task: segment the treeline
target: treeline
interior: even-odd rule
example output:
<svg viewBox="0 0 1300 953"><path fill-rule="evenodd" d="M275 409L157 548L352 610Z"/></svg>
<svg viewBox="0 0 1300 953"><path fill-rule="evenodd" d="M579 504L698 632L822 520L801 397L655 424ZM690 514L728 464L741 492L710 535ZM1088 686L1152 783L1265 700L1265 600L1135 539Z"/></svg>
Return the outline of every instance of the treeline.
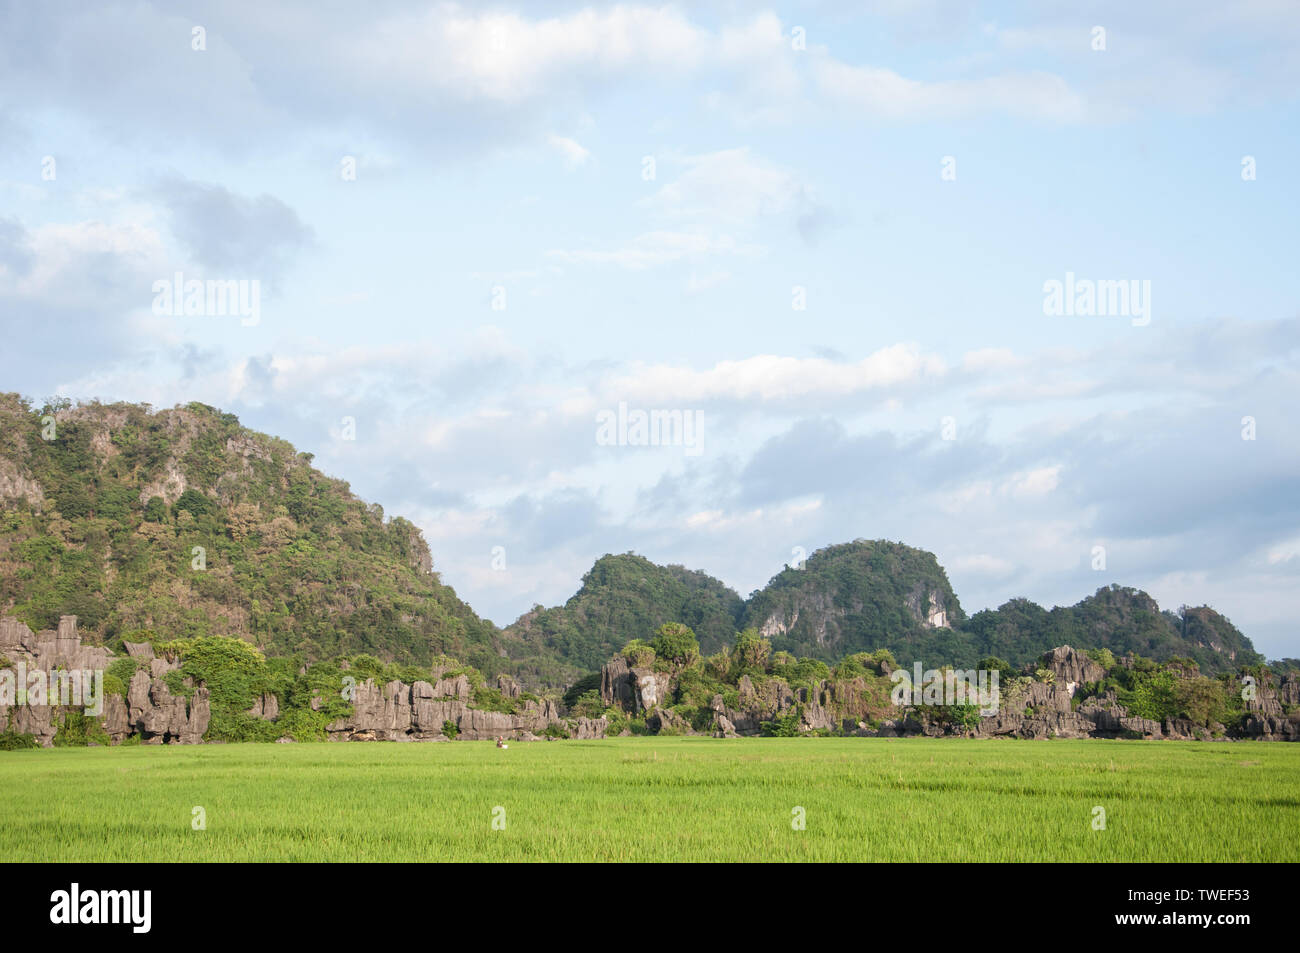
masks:
<svg viewBox="0 0 1300 953"><path fill-rule="evenodd" d="M671 692L661 705L675 716L671 721L704 733L714 721L714 698L719 695L728 709L740 708L740 680L747 679L756 696L764 696L770 684L795 694L832 699L838 716L864 722L871 728L908 713L890 701L895 682L888 676L900 665L888 647L852 653L830 663L781 650L751 627L737 634L732 644L706 656L689 627L673 622L660 627L650 640L633 639L619 653L631 668L668 674ZM1077 686L1071 703L1073 707L1111 695L1133 716L1159 722L1185 718L1217 735L1239 731L1247 714L1243 681L1248 675L1256 688L1274 686L1283 672L1300 673L1297 660L1243 665L1231 672L1203 674L1194 658L1178 657L1161 662L1133 654L1121 657L1104 648L1085 651L1105 672L1104 678ZM563 698L574 714L610 719L613 735L625 728L634 734L653 733L647 722L652 712L631 713L601 699L598 672L576 682ZM973 667L999 673L1003 709L1032 714L1023 701L1033 682L1050 683L1054 678L1041 655L1023 667L993 655L978 660ZM765 735L826 734L834 730L801 732L797 728L800 713L795 707L782 718L762 724ZM929 711L929 717L955 719L972 728L979 719L978 707L970 703ZM954 666L935 666L940 678ZM1297 707L1283 704L1283 714L1292 715Z"/></svg>

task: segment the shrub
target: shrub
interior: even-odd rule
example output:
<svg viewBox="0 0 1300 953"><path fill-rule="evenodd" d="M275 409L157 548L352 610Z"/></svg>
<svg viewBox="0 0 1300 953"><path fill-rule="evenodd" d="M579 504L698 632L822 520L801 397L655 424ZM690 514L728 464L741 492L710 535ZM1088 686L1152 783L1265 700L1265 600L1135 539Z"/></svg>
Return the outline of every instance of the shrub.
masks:
<svg viewBox="0 0 1300 953"><path fill-rule="evenodd" d="M942 705L934 710L940 721L946 724L968 730L973 730L979 726L981 717L979 708L976 704Z"/></svg>
<svg viewBox="0 0 1300 953"><path fill-rule="evenodd" d="M214 705L205 740L219 740L233 743L242 742L272 742L285 733L277 724L249 714L245 711L217 710Z"/></svg>
<svg viewBox="0 0 1300 953"><path fill-rule="evenodd" d="M611 707L602 712L608 723L606 731L608 736L613 737L620 735L623 730L628 727L629 722L628 717L622 710L616 707Z"/></svg>
<svg viewBox="0 0 1300 953"><path fill-rule="evenodd" d="M188 511L196 518L202 517L214 511L215 505L206 495L193 489L186 489L172 507L173 515L178 515L183 510Z"/></svg>
<svg viewBox="0 0 1300 953"><path fill-rule="evenodd" d="M508 714L514 714L518 707L515 700L505 697L501 691L496 687L478 686L473 689L473 707L482 710Z"/></svg>
<svg viewBox="0 0 1300 953"><path fill-rule="evenodd" d="M800 735L799 726L802 715L802 705L796 705L786 710L785 714L781 715L774 719L760 724L760 733L766 737L794 737Z"/></svg>
<svg viewBox="0 0 1300 953"><path fill-rule="evenodd" d="M817 683L830 677L830 670L826 663L818 659L802 658L791 664L781 665L773 664L772 673L782 678L792 687L802 687L811 688Z"/></svg>
<svg viewBox="0 0 1300 953"><path fill-rule="evenodd" d="M39 743L34 735L26 733L19 733L10 729L0 732L0 751L10 751L39 748Z"/></svg>
<svg viewBox="0 0 1300 953"><path fill-rule="evenodd" d="M1132 716L1159 721L1177 716L1180 708L1176 692L1175 679L1171 672L1163 671L1151 671L1145 672L1133 671L1128 674L1127 683L1119 688L1117 694L1119 702L1124 705Z"/></svg>
<svg viewBox="0 0 1300 953"><path fill-rule="evenodd" d="M179 655L182 667L165 675L165 682L172 693L191 697L196 685L201 682L209 689L212 716L205 738L209 740L240 741L273 741L278 735L272 723L247 713L260 693L268 688L265 658L258 649L241 639L218 636L203 636L195 639L179 640L158 646L165 653ZM184 684L186 677L192 681L190 687Z"/></svg>
<svg viewBox="0 0 1300 953"><path fill-rule="evenodd" d="M877 668L880 674L886 674L886 667L891 671L897 667L897 662L892 652L887 648L880 648L871 653L870 657Z"/></svg>
<svg viewBox="0 0 1300 953"><path fill-rule="evenodd" d="M868 653L856 653L841 660L834 668L834 676L838 679L847 680L865 677L868 673L868 667L870 660Z"/></svg>
<svg viewBox="0 0 1300 953"><path fill-rule="evenodd" d="M991 672L998 671L1000 683L1015 677L1015 671L1011 664L996 656L989 656L980 660L977 666L978 670Z"/></svg>
<svg viewBox="0 0 1300 953"><path fill-rule="evenodd" d="M1085 654L1091 659L1101 665L1105 670L1109 671L1117 665L1117 661L1112 651L1108 648L1088 649Z"/></svg>
<svg viewBox="0 0 1300 953"><path fill-rule="evenodd" d="M624 648L621 653L630 667L635 668L647 667L653 665L656 657L655 648L639 639L632 639Z"/></svg>
<svg viewBox="0 0 1300 953"><path fill-rule="evenodd" d="M599 691L602 679L600 672L594 672L583 676L573 683L565 692L562 699L566 708L571 709L577 704L579 699L593 690Z"/></svg>
<svg viewBox="0 0 1300 953"><path fill-rule="evenodd" d="M1199 676L1194 678L1178 679L1174 687L1174 695L1177 706L1183 715L1198 724L1208 726L1214 721L1224 721L1228 714L1222 682Z"/></svg>
<svg viewBox="0 0 1300 953"><path fill-rule="evenodd" d="M605 707L599 693L593 689L583 693L570 708L570 713L577 717L598 718L604 712Z"/></svg>
<svg viewBox="0 0 1300 953"><path fill-rule="evenodd" d="M714 712L709 706L675 705L670 709L688 723L694 732L707 732L712 728L714 719Z"/></svg>
<svg viewBox="0 0 1300 953"><path fill-rule="evenodd" d="M74 709L64 713L53 740L53 745L57 747L85 747L92 743L106 745L110 743L109 737L97 719Z"/></svg>
<svg viewBox="0 0 1300 953"><path fill-rule="evenodd" d="M131 678L140 667L138 660L130 657L122 657L114 660L109 666L105 673L104 690L106 694L120 694L125 701Z"/></svg>
<svg viewBox="0 0 1300 953"><path fill-rule="evenodd" d="M334 719L322 711L313 711L309 708L293 708L287 710L283 710L274 723L276 738L286 736L290 737L299 742L320 741L327 740L326 726Z"/></svg>
<svg viewBox="0 0 1300 953"><path fill-rule="evenodd" d="M454 740L459 735L460 731L459 727L453 722L449 720L444 720L441 731L449 740Z"/></svg>
<svg viewBox="0 0 1300 953"><path fill-rule="evenodd" d="M690 628L680 623L665 623L659 627L651 644L657 657L680 667L688 666L700 658L698 639Z"/></svg>

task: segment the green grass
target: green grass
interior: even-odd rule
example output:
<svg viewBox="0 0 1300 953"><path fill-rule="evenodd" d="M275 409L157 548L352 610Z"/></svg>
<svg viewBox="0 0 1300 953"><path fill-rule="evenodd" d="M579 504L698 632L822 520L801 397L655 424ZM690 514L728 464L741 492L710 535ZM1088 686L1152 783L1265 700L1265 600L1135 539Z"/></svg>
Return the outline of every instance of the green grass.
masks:
<svg viewBox="0 0 1300 953"><path fill-rule="evenodd" d="M932 739L765 739L633 738L591 742L517 743L500 752L492 743L229 745L34 750L0 753L0 855L10 860L145 861L797 860L954 861L1293 861L1300 822L1300 744ZM207 830L190 829L195 805L206 809ZM1093 830L1093 806L1106 809L1106 830ZM806 830L792 830L793 808L805 809ZM505 830L492 828L493 808L505 808Z"/></svg>

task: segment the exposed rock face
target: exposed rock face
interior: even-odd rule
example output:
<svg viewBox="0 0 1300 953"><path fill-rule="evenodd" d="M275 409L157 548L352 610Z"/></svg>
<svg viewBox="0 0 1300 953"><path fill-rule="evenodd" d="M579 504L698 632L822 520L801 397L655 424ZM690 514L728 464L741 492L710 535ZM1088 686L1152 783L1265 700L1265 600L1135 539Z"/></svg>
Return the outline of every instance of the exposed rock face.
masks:
<svg viewBox="0 0 1300 953"><path fill-rule="evenodd" d="M151 661L152 672L137 671L130 680L125 708L127 733L138 733L145 744L177 743L190 744L201 743L211 717L208 688L199 686L188 701L185 697L172 694L162 676L175 665L156 658ZM186 685L192 687L187 678Z"/></svg>
<svg viewBox="0 0 1300 953"><path fill-rule="evenodd" d="M633 713L639 713L652 710L668 699L672 690L672 677L666 673L657 672L649 668L630 668L625 658L618 656L602 667L601 684L601 698L606 706L615 705Z"/></svg>
<svg viewBox="0 0 1300 953"><path fill-rule="evenodd" d="M829 685L822 683L812 689L802 688L794 690L780 680L769 680L757 689L748 676L742 676L738 686L739 700L734 708L725 705L721 695L715 695L711 703L715 713L714 732L726 737L731 735L752 736L761 734L762 723L782 718L796 705L799 712L799 730L804 731L830 729L834 724L825 706L829 703Z"/></svg>
<svg viewBox="0 0 1300 953"><path fill-rule="evenodd" d="M629 677L630 669L626 659L621 656L616 656L603 666L601 674L601 685L600 692L603 703L607 706L615 705L626 710L635 710L635 693L633 684Z"/></svg>
<svg viewBox="0 0 1300 953"><path fill-rule="evenodd" d="M21 621L11 618L0 618L0 652L14 662L24 658L29 669L37 668L47 672L60 668L87 671L106 669L113 659L112 654L104 647L82 645L77 630L76 616L62 616L57 630L46 630L35 634Z"/></svg>
<svg viewBox="0 0 1300 953"><path fill-rule="evenodd" d="M1265 715L1248 715L1244 723L1244 729L1247 736L1261 740L1273 740L1300 741L1300 719L1294 714L1288 717Z"/></svg>
<svg viewBox="0 0 1300 953"><path fill-rule="evenodd" d="M653 710L646 720L647 727L656 734L667 734L684 733L690 731L690 725L678 715L670 709L665 708Z"/></svg>
<svg viewBox="0 0 1300 953"><path fill-rule="evenodd" d="M604 738L607 725L606 719L577 718L572 727L560 718L556 704L551 700L525 701L520 711L512 714L469 708L473 690L464 675L431 683L420 680L411 685L395 680L379 686L371 678L356 686L352 697L353 714L327 725L330 741L384 740L391 741L446 741L448 724L455 727L454 737L465 740L485 740L503 736L516 740L531 740L545 733L553 724L580 738ZM515 685L515 698L520 695Z"/></svg>
<svg viewBox="0 0 1300 953"><path fill-rule="evenodd" d="M1053 672L1057 684L1065 685L1072 697L1077 687L1084 684L1099 682L1105 677L1105 669L1086 655L1067 645L1058 647L1045 654L1043 661L1044 667Z"/></svg>
<svg viewBox="0 0 1300 953"><path fill-rule="evenodd" d="M1245 707L1248 713L1243 723L1243 731L1247 737L1263 740L1300 741L1300 708L1296 707L1300 700L1300 678L1294 675L1283 675L1275 684L1272 678L1257 686L1255 697L1245 701Z"/></svg>
<svg viewBox="0 0 1300 953"><path fill-rule="evenodd" d="M607 720L603 716L597 720L585 717L580 717L575 720L570 732L572 738L580 740L605 739L608 726Z"/></svg>
<svg viewBox="0 0 1300 953"><path fill-rule="evenodd" d="M272 693L261 693L248 713L252 715L273 722L279 715L279 704L277 696Z"/></svg>
<svg viewBox="0 0 1300 953"><path fill-rule="evenodd" d="M809 588L791 601L791 605L779 607L760 621L758 628L761 636L775 641L794 630L802 615L811 621L811 632L818 646L830 644L838 638L840 623L848 613L846 609L837 605L832 594ZM860 601L850 604L853 611L861 611L862 605Z"/></svg>
<svg viewBox="0 0 1300 953"><path fill-rule="evenodd" d="M137 671L130 681L126 700L115 694L105 694L98 722L115 745L131 734L140 734L144 743L200 743L210 720L209 689L200 685L189 699L172 695L162 678L178 664L154 657L151 645L133 642L126 647L130 656L150 664L150 672ZM83 672L104 672L116 658L104 647L82 645L75 616L62 616L58 628L34 634L25 624L13 618L0 618L0 653L15 663L23 661L29 671L39 670L46 673L59 669ZM0 728L33 735L42 746L51 746L64 713L81 707L26 704L0 707Z"/></svg>
<svg viewBox="0 0 1300 953"><path fill-rule="evenodd" d="M931 587L928 591L924 586L918 585L906 597L905 604L918 623L928 629L948 627L947 613L944 607L943 594L936 588Z"/></svg>
<svg viewBox="0 0 1300 953"><path fill-rule="evenodd" d="M45 501L43 489L29 474L24 474L14 462L6 458L0 457L0 500L11 499L25 499L36 511L43 509Z"/></svg>
<svg viewBox="0 0 1300 953"><path fill-rule="evenodd" d="M713 736L719 738L735 738L740 737L733 722L723 714L715 709L714 725Z"/></svg>

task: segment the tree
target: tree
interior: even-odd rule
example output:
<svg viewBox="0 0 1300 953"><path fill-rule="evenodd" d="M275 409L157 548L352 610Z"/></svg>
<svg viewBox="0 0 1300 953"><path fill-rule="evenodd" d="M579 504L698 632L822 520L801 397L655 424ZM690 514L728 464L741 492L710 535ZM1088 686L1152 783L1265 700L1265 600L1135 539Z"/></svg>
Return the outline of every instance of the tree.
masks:
<svg viewBox="0 0 1300 953"><path fill-rule="evenodd" d="M652 646L639 639L633 639L626 644L621 653L627 661L629 666L633 668L647 667L653 664L656 656L656 651Z"/></svg>
<svg viewBox="0 0 1300 953"><path fill-rule="evenodd" d="M756 669L760 671L765 671L770 657L772 647L769 641L760 637L757 629L750 627L737 634L734 654L738 670Z"/></svg>
<svg viewBox="0 0 1300 953"><path fill-rule="evenodd" d="M670 622L660 626L651 644L657 657L681 667L689 666L700 657L699 643L693 631L682 623Z"/></svg>
<svg viewBox="0 0 1300 953"><path fill-rule="evenodd" d="M1015 676L1015 671L1011 664L996 656L987 656L979 661L977 669L990 672L997 671L1000 679L1007 679Z"/></svg>
<svg viewBox="0 0 1300 953"><path fill-rule="evenodd" d="M208 497L201 493L192 489L187 489L180 496L173 508L175 514L187 509L196 518L211 513L215 506Z"/></svg>
<svg viewBox="0 0 1300 953"><path fill-rule="evenodd" d="M164 522L167 517L167 508L164 498L157 496L153 496L149 500L145 508L144 515L144 519L149 522L160 523Z"/></svg>

